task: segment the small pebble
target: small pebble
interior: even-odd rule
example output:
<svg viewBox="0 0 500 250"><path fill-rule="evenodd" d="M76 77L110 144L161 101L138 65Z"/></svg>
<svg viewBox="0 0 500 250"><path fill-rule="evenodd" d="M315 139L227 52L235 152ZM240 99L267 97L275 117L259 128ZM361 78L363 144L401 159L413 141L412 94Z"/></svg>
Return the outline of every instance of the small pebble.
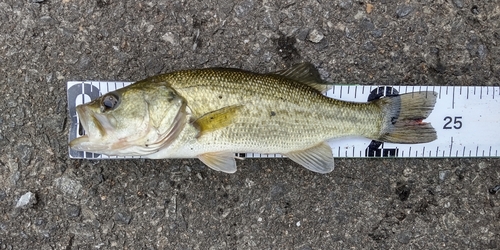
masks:
<svg viewBox="0 0 500 250"><path fill-rule="evenodd" d="M485 162L480 162L478 165L479 169L484 169L488 167L488 164Z"/></svg>
<svg viewBox="0 0 500 250"><path fill-rule="evenodd" d="M400 243L405 244L411 243L410 242L411 238L411 234L408 232L401 232L397 237L397 239Z"/></svg>
<svg viewBox="0 0 500 250"><path fill-rule="evenodd" d="M369 15L371 13L373 9L373 5L369 3L367 3L366 6L366 11Z"/></svg>
<svg viewBox="0 0 500 250"><path fill-rule="evenodd" d="M480 13L478 6L474 5L475 6L472 6L471 10L472 14L477 15Z"/></svg>
<svg viewBox="0 0 500 250"><path fill-rule="evenodd" d="M314 43L319 43L324 37L324 35L320 32L317 30L315 29L309 33L308 40Z"/></svg>
<svg viewBox="0 0 500 250"><path fill-rule="evenodd" d="M377 38L381 38L383 35L383 31L379 29L375 29L377 30L373 30L371 33L373 37Z"/></svg>
<svg viewBox="0 0 500 250"><path fill-rule="evenodd" d="M442 182L443 181L446 179L450 172L449 170L443 170L445 171L440 171L439 174L439 178Z"/></svg>
<svg viewBox="0 0 500 250"><path fill-rule="evenodd" d="M171 32L167 32L162 36L161 37L162 40L171 44L172 45L177 46L179 44L178 39L178 38L175 34Z"/></svg>
<svg viewBox="0 0 500 250"><path fill-rule="evenodd" d="M5 200L5 199L7 196L6 192L2 190L0 190L0 202L4 200Z"/></svg>
<svg viewBox="0 0 500 250"><path fill-rule="evenodd" d="M398 18L406 17L408 15L413 11L413 7L408 5L402 5L397 8L396 13Z"/></svg>
<svg viewBox="0 0 500 250"><path fill-rule="evenodd" d="M464 6L463 0L453 0L453 4L458 8L463 8Z"/></svg>
<svg viewBox="0 0 500 250"><path fill-rule="evenodd" d="M117 212L114 217L115 221L125 224L129 224L132 218L132 216L126 213L121 212Z"/></svg>
<svg viewBox="0 0 500 250"><path fill-rule="evenodd" d="M22 208L31 207L32 205L37 203L36 196L35 194L31 192L28 192L21 196L16 205L16 208Z"/></svg>
<svg viewBox="0 0 500 250"><path fill-rule="evenodd" d="M489 193L493 195L499 192L500 192L500 184L498 185L497 185L494 187L489 189Z"/></svg>
<svg viewBox="0 0 500 250"><path fill-rule="evenodd" d="M375 52L377 49L376 45L371 41L368 41L364 43L362 47L365 50L369 52Z"/></svg>
<svg viewBox="0 0 500 250"><path fill-rule="evenodd" d="M67 209L67 215L70 217L77 217L79 216L81 212L81 208L78 206L74 205L70 205Z"/></svg>

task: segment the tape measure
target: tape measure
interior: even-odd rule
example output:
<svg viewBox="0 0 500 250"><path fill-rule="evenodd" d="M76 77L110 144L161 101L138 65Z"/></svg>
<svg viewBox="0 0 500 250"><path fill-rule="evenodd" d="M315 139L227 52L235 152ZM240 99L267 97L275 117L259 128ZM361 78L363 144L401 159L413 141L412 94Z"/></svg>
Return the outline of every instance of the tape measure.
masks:
<svg viewBox="0 0 500 250"><path fill-rule="evenodd" d="M380 97L389 94L399 94L422 91L435 91L438 95L437 101L431 114L425 121L430 122L437 132L437 140L429 143L415 144L405 144L385 143L364 138L346 138L329 141L334 157L360 158L371 157L435 158L452 157L499 157L500 151L500 86L372 86L350 85L334 85L325 95L331 98L356 102L366 102L375 96ZM83 135L84 131L80 126L76 111L76 106L90 101L108 92L127 86L133 82L69 81L67 85L68 105L71 122L69 141ZM111 156L77 151L69 149L69 158L82 159L99 159L140 158L134 157ZM238 153L236 156L250 158L266 158L283 157L278 154L268 154Z"/></svg>

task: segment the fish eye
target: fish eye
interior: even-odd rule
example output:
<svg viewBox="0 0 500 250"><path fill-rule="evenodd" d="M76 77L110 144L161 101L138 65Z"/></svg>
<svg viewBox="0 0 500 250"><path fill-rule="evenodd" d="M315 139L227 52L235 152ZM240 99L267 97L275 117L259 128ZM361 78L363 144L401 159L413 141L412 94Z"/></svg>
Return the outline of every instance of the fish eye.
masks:
<svg viewBox="0 0 500 250"><path fill-rule="evenodd" d="M114 110L119 104L119 99L117 95L110 93L108 93L102 98L101 103L101 111L104 112L111 110Z"/></svg>

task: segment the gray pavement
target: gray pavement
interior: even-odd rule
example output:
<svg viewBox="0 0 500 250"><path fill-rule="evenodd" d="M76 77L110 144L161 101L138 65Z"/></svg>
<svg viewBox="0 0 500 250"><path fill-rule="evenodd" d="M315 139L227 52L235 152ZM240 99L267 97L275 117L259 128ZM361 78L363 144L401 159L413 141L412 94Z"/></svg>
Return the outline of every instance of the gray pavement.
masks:
<svg viewBox="0 0 500 250"><path fill-rule="evenodd" d="M317 66L325 79L336 83L418 85L498 85L500 81L500 5L495 1L450 0L446 1L295 1L217 1L213 0L153 1L1 0L0 8L0 249L410 249L500 249L500 194L489 194L488 189L500 184L500 159L337 159L335 172L325 175L313 173L286 159L249 159L239 162L239 171L232 175L212 171L197 160L148 160L96 161L70 160L67 155L68 118L65 87L68 80L113 80L134 81L156 74L180 69L216 66L241 68L258 72L280 70L297 62L308 61Z"/></svg>

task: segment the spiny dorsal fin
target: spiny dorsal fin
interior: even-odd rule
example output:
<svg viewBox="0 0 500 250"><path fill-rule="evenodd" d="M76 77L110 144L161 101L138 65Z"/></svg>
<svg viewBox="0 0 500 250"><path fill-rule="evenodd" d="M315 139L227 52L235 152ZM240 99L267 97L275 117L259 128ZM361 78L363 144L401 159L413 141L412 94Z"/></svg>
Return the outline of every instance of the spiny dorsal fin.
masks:
<svg viewBox="0 0 500 250"><path fill-rule="evenodd" d="M243 106L239 105L233 105L216 110L205 114L199 118L194 122L194 126L199 130L197 137L199 137L206 133L217 130L230 125L237 114L237 111Z"/></svg>
<svg viewBox="0 0 500 250"><path fill-rule="evenodd" d="M303 63L297 64L287 69L271 73L272 74L280 75L285 77L307 85L314 88L324 94L328 89L328 85L322 80L318 71L313 64L306 62Z"/></svg>
<svg viewBox="0 0 500 250"><path fill-rule="evenodd" d="M313 147L302 150L290 152L285 155L295 162L312 171L325 174L331 172L334 168L334 160L331 147L324 142Z"/></svg>

